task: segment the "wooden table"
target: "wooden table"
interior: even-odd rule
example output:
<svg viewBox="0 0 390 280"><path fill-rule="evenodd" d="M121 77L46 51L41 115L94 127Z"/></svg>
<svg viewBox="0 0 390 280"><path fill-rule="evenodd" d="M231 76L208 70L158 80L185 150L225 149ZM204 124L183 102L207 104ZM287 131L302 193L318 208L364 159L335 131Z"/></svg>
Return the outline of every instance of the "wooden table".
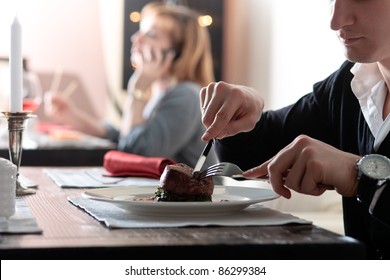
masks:
<svg viewBox="0 0 390 280"><path fill-rule="evenodd" d="M42 171L42 167L21 167L21 173L39 183L37 194L24 197L43 232L42 234L0 234L0 251L1 259L152 259L303 259L365 259L365 248L361 243L353 239L341 236L314 225L257 226L251 227L203 227L127 229L109 229L82 210L74 206L67 201L67 196L80 194L83 189L62 189L55 185Z"/></svg>

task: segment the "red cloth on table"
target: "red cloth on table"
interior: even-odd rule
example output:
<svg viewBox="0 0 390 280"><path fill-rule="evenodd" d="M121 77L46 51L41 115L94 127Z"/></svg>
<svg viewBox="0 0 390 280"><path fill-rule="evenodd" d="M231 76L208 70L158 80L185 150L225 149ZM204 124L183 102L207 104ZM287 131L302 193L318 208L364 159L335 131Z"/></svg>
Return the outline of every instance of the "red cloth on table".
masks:
<svg viewBox="0 0 390 280"><path fill-rule="evenodd" d="M104 168L108 171L110 176L120 176L139 177L143 177L154 178L159 179L165 168L165 166L176 163L174 161L168 158L158 157L146 157L134 154L113 150L107 152L104 157Z"/></svg>

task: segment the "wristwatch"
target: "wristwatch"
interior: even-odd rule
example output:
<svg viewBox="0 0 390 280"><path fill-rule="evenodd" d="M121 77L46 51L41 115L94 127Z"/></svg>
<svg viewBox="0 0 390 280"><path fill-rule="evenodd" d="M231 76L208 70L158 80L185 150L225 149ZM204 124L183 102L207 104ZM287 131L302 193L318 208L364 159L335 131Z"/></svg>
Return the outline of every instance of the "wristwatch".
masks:
<svg viewBox="0 0 390 280"><path fill-rule="evenodd" d="M359 172L358 176L366 176L372 179L377 180L384 180L389 178L390 176L390 159L382 155L378 154L372 154L362 157L357 163L357 165Z"/></svg>
<svg viewBox="0 0 390 280"><path fill-rule="evenodd" d="M357 167L358 171L357 180L358 180L357 195L358 200L363 203L369 203L375 191L378 181L390 179L390 159L382 155L378 154L370 154L363 157L357 161Z"/></svg>

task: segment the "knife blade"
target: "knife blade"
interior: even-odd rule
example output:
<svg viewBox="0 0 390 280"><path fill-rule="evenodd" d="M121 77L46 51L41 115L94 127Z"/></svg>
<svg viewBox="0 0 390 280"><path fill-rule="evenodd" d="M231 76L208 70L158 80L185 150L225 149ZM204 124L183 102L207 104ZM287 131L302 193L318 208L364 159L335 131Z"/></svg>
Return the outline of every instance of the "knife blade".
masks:
<svg viewBox="0 0 390 280"><path fill-rule="evenodd" d="M200 171L206 159L209 152L210 151L214 141L212 138L207 144L204 149L200 157L197 162L193 171L193 175L196 172Z"/></svg>

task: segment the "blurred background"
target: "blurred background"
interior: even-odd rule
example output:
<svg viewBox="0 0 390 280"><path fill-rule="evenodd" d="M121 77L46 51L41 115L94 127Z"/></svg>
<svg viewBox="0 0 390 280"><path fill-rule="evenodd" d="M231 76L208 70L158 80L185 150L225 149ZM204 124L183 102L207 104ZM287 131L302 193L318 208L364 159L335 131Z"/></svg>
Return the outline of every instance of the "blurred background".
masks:
<svg viewBox="0 0 390 280"><path fill-rule="evenodd" d="M71 96L78 100L77 104L84 107L98 118L106 117L114 122L120 119L115 104L125 96L124 86L132 70L128 62L129 58L130 36L138 27L138 22L130 17L133 12L137 12L148 1L140 0L55 0L0 0L0 89L2 110L8 103L7 99L9 83L7 60L10 46L10 26L16 13L22 25L22 48L27 72L38 77L44 92L53 82L55 74L61 73L60 89L65 89L72 81L77 80L77 92ZM267 109L275 109L293 102L302 95L310 91L314 82L321 80L335 70L343 62L344 57L336 37L329 27L329 1L297 0L293 1L275 0L188 0L184 1L172 1L200 10L203 15L211 16L209 27L213 43L213 51L216 67L216 77L229 82L243 84L254 87L265 96Z"/></svg>

